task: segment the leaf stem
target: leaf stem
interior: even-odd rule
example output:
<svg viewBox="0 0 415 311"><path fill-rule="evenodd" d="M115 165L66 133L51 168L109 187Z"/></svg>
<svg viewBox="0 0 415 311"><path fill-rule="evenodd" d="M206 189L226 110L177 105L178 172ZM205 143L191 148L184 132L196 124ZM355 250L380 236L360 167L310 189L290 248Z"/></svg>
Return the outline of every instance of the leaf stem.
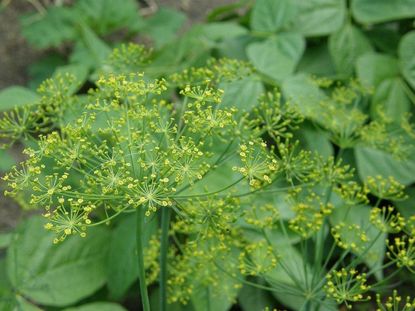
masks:
<svg viewBox="0 0 415 311"><path fill-rule="evenodd" d="M160 240L161 244L160 255L160 280L159 278L160 286L160 311L167 311L167 264L168 242L168 235L170 219L170 208L166 207L161 207L161 236Z"/></svg>
<svg viewBox="0 0 415 311"><path fill-rule="evenodd" d="M143 241L144 233L144 207L137 207L136 215L137 215L136 235L137 257L138 262L139 282L140 292L143 309L145 311L150 311L149 297L147 291L146 278L144 264L144 245Z"/></svg>

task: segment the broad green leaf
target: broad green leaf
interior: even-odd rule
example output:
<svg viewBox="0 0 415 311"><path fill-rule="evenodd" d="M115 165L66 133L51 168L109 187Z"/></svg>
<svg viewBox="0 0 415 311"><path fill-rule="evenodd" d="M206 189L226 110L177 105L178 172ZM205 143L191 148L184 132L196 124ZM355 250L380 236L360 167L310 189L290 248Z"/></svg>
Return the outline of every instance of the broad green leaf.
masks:
<svg viewBox="0 0 415 311"><path fill-rule="evenodd" d="M224 107L235 107L242 111L249 111L258 104L258 98L264 91L263 85L256 76L251 76L238 80L229 82L225 82L221 83L220 88L224 90L224 94L223 96L221 105Z"/></svg>
<svg viewBox="0 0 415 311"><path fill-rule="evenodd" d="M12 234L13 233L0 233L0 249L8 247L11 242Z"/></svg>
<svg viewBox="0 0 415 311"><path fill-rule="evenodd" d="M94 302L89 304L81 305L81 306L64 309L64 311L126 311L126 309L120 305L115 303L107 302Z"/></svg>
<svg viewBox="0 0 415 311"><path fill-rule="evenodd" d="M237 296L239 288L235 285L241 283L220 270L216 270L220 277L220 285L219 289L210 284L206 284L196 283L193 288L191 296L191 300L193 307L195 311L209 311L213 310L218 311L226 311L230 309L234 302ZM229 271L226 272L236 275L238 270L235 266L235 270ZM233 256L238 256L234 254Z"/></svg>
<svg viewBox="0 0 415 311"><path fill-rule="evenodd" d="M13 289L8 279L7 274L6 267L6 263L5 259L1 258L0 259L0 310L8 311L12 311L16 304L15 294L13 293Z"/></svg>
<svg viewBox="0 0 415 311"><path fill-rule="evenodd" d="M16 161L6 150L0 149L0 172L2 171L4 172L10 170L12 166L16 164Z"/></svg>
<svg viewBox="0 0 415 311"><path fill-rule="evenodd" d="M218 22L214 23L209 23L202 26L203 30L205 34L205 37L213 41L217 41L246 35L248 33L247 29L233 22Z"/></svg>
<svg viewBox="0 0 415 311"><path fill-rule="evenodd" d="M81 34L82 42L91 56L94 61L95 68L99 68L104 62L111 51L110 47L94 33L92 29L86 25L81 25Z"/></svg>
<svg viewBox="0 0 415 311"><path fill-rule="evenodd" d="M138 278L138 270L136 244L136 218L134 213L121 219L111 234L107 271L108 277L108 288L113 299L121 299L125 294L129 288ZM157 230L157 221L154 220L149 223L146 226L144 241L145 245L147 245L150 238Z"/></svg>
<svg viewBox="0 0 415 311"><path fill-rule="evenodd" d="M0 91L0 111L4 111L9 110L15 107L22 106L35 103L40 97L34 92L26 88L19 86L13 86L4 89Z"/></svg>
<svg viewBox="0 0 415 311"><path fill-rule="evenodd" d="M410 18L415 16L415 0L352 0L351 5L352 12L355 19L359 22L365 24L381 23L398 19Z"/></svg>
<svg viewBox="0 0 415 311"><path fill-rule="evenodd" d="M399 71L398 60L391 56L384 54L372 53L368 53L361 56L357 59L356 66L356 71L359 81L370 87L376 87L382 82L386 79L395 77L399 75Z"/></svg>
<svg viewBox="0 0 415 311"><path fill-rule="evenodd" d="M399 46L398 50L400 61L401 69L403 74L405 78L412 87L415 88L415 31L411 31L402 37ZM414 2L414 11L415 9L415 0Z"/></svg>
<svg viewBox="0 0 415 311"><path fill-rule="evenodd" d="M398 209L401 214L406 218L408 218L414 215L415 215L415 188L407 188L405 192L408 196L408 198L402 201L395 201L394 204Z"/></svg>
<svg viewBox="0 0 415 311"><path fill-rule="evenodd" d="M373 115L377 115L379 112L387 117L398 123L401 122L403 116L410 111L412 105L406 93L404 84L405 82L399 77L394 77L396 78L387 79L382 82L376 89L373 95L372 100L372 104L371 108Z"/></svg>
<svg viewBox="0 0 415 311"><path fill-rule="evenodd" d="M42 311L42 309L41 309L35 305L34 305L22 297L17 295L16 298L16 305L14 310L25 311Z"/></svg>
<svg viewBox="0 0 415 311"><path fill-rule="evenodd" d="M292 30L300 33L306 36L321 36L330 34L338 30L342 26L346 16L346 1L342 0L293 0L299 9L299 14L297 15L295 24Z"/></svg>
<svg viewBox="0 0 415 311"><path fill-rule="evenodd" d="M359 255L364 254L363 261L372 269L379 270L374 274L378 279L382 279L382 270L380 268L383 264L385 249L386 247L385 242L386 234L381 232L373 225L369 222L370 214L370 208L366 206L346 206L342 205L335 208L329 219L332 224L335 225L342 223L346 225L358 225L366 234L369 240L368 244L370 245L373 240L374 244L367 252L363 249L358 251L354 251L355 255ZM359 238L354 231L348 231L344 232L340 231L341 239L349 243L359 240Z"/></svg>
<svg viewBox="0 0 415 311"><path fill-rule="evenodd" d="M75 26L76 23L80 17L75 11L65 7L50 6L45 14L38 13L27 16L24 16L21 20L22 30L22 34L30 44L37 48L57 47L66 41L74 40L77 38L78 32Z"/></svg>
<svg viewBox="0 0 415 311"><path fill-rule="evenodd" d="M68 62L62 56L56 53L47 54L47 55L34 62L29 66L28 71L30 79L28 85L31 89L36 90L43 81L52 76L57 67L63 66Z"/></svg>
<svg viewBox="0 0 415 311"><path fill-rule="evenodd" d="M365 32L367 36L374 46L382 52L387 53L392 55L396 55L397 51L396 51L401 35L399 35L398 24L388 24L384 25L382 24L372 28Z"/></svg>
<svg viewBox="0 0 415 311"><path fill-rule="evenodd" d="M321 119L320 117L322 110L320 103L324 102L329 100L328 96L316 85L313 82L309 77L303 74L299 74L297 75L285 80L282 86L282 90L283 94L288 101L292 104L298 107L299 111L306 117L317 121Z"/></svg>
<svg viewBox="0 0 415 311"><path fill-rule="evenodd" d="M165 7L160 8L156 14L152 16L145 22L145 26L142 30L144 34L150 36L154 42L156 47L159 48L172 41L176 37L177 33L186 21L186 16L182 13L176 10Z"/></svg>
<svg viewBox="0 0 415 311"><path fill-rule="evenodd" d="M138 13L138 3L133 0L124 0L121 6L119 1L115 0L84 0L80 1L77 1L72 11L76 11L91 28L99 34L102 35L107 34L115 30L126 27L126 28L132 25L142 18Z"/></svg>
<svg viewBox="0 0 415 311"><path fill-rule="evenodd" d="M303 124L300 130L296 133L301 143L304 148L313 152L316 152L323 157L327 158L333 155L333 147L329 140L329 136L323 131L311 126L307 124Z"/></svg>
<svg viewBox="0 0 415 311"><path fill-rule="evenodd" d="M43 227L45 221L39 217L33 217L20 225L14 236L11 244L7 252L7 270L8 276L14 288L28 298L39 303L54 306L64 306L75 303L97 291L106 281L106 261L108 249L108 232L102 228L92 228L86 238L71 237L61 244L55 245L52 242L54 234L46 231Z"/></svg>
<svg viewBox="0 0 415 311"><path fill-rule="evenodd" d="M292 1L288 0L257 0L254 6L252 11L250 25L252 30L259 32L270 33L274 33L283 29L287 27L294 19L296 15L296 9L295 5Z"/></svg>
<svg viewBox="0 0 415 311"><path fill-rule="evenodd" d="M271 311L275 306L275 302L271 294L267 291L247 285L244 285L241 290L238 297L238 301L243 311L264 310L268 307Z"/></svg>
<svg viewBox="0 0 415 311"><path fill-rule="evenodd" d="M329 38L329 50L337 71L340 75L348 77L352 75L356 61L359 56L371 51L372 49L370 42L358 28L351 24L347 23L337 32L332 34Z"/></svg>
<svg viewBox="0 0 415 311"><path fill-rule="evenodd" d="M293 74L298 63L305 49L305 42L301 35L292 33L284 33L279 35L272 37L265 41L250 44L247 48L247 54L250 61L251 61L258 71L272 78L280 83L285 79L289 77Z"/></svg>
<svg viewBox="0 0 415 311"><path fill-rule="evenodd" d="M400 182L405 185L412 184L415 180L415 160L412 156L408 159L398 160L386 152L366 147L357 147L355 150L355 154L359 175L362 180L364 180L369 176L373 176L380 175L386 177L393 176Z"/></svg>
<svg viewBox="0 0 415 311"><path fill-rule="evenodd" d="M299 72L305 73L322 76L335 76L335 70L334 65L329 52L328 47L326 43L320 43L315 46L307 46L303 56L300 61L298 65L297 70Z"/></svg>

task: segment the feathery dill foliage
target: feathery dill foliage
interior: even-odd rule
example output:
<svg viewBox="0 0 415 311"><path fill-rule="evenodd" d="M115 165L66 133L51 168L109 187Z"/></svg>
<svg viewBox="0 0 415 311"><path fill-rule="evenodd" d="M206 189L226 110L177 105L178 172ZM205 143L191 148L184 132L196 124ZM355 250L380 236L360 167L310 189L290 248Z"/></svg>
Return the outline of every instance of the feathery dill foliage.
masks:
<svg viewBox="0 0 415 311"><path fill-rule="evenodd" d="M30 205L46 208L45 216L49 221L45 227L57 233L56 242L63 240L69 235L78 233L85 237L87 226L97 225L90 213L107 215L98 223L104 223L122 212L129 212L137 208L145 208L147 217L161 208L179 208L177 202L186 198L185 191L212 171L218 169L226 159L239 151L238 142L244 139L236 137L232 140L238 124L234 117L235 109L220 106L222 91L208 86L187 86L179 92L185 97L180 107L162 97L167 90L166 80L146 81L142 74L106 75L97 81L97 88L89 93L85 112L60 128L39 137L38 147L24 151L29 156L20 169L16 169L4 177L11 184L8 193L14 195L23 190L31 189ZM254 156L242 161L240 169L253 185L258 186L265 180L269 183L272 172L270 156L262 149L251 149ZM53 87L48 92L56 97ZM250 146L255 142L250 140L246 144ZM241 142L241 148L246 145Z"/></svg>
<svg viewBox="0 0 415 311"><path fill-rule="evenodd" d="M169 233L171 244L168 251L168 300L186 304L200 288L207 288L210 294L234 302L242 284L297 298L299 310L312 310L344 303L349 308L356 302L367 301L382 283L382 273L386 267L396 266L396 273L403 269L415 270L415 218L406 219L391 206L391 202L405 199L405 187L392 177L373 176L360 183L353 168L342 158L345 150L362 144L382 150L387 150L400 159L407 157L408 139L414 131L405 118L399 126L382 117L372 120L363 106L370 92L354 81L337 86L327 80L314 80L329 97L318 104L319 115L300 109L299 104L282 97L277 89L270 89L259 98L259 105L247 113L224 104L221 84L255 74L254 69L246 63L227 59L210 61L206 67L187 69L163 79L151 79L143 74L131 72L131 68L141 68L151 61L151 53L139 46L129 45L117 49L110 57L107 66L118 74L104 73L87 96L71 95L68 85L76 83L69 75L46 81L40 88L42 96L39 103L7 113L0 122L0 135L12 141L36 137L36 145L25 150L26 160L3 178L10 184L6 194L26 199L31 206L45 209L46 229L56 233L56 244L73 235L86 236L89 227L108 223L120 214L143 210L149 220L160 208L174 211ZM323 156L304 147L298 133L306 119L310 119L327 132L328 138L338 149L335 155ZM392 310L401 299L395 294L384 305L378 297L379 310ZM160 245L154 240L147 251L148 261L154 263ZM158 264L149 264L148 282L155 280L159 271ZM406 307L410 311L414 304L408 299ZM73 107L83 107L81 114ZM369 195L378 199L372 204ZM135 54L134 62L129 56Z"/></svg>

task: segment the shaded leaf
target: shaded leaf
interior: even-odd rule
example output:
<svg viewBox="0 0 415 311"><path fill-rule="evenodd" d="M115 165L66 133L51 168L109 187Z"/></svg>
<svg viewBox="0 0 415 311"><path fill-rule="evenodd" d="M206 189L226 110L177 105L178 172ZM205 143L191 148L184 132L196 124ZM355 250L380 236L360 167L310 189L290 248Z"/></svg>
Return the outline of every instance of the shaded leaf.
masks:
<svg viewBox="0 0 415 311"><path fill-rule="evenodd" d="M274 37L272 37L263 42L253 43L247 47L247 54L249 59L260 72L280 82L292 75L305 49L305 42L301 35L292 33L284 33Z"/></svg>
<svg viewBox="0 0 415 311"><path fill-rule="evenodd" d="M352 75L356 61L359 56L371 51L372 49L370 42L358 28L351 24L347 23L340 30L329 37L329 50L338 73L347 77Z"/></svg>
<svg viewBox="0 0 415 311"><path fill-rule="evenodd" d="M411 108L411 104L410 100L406 94L404 84L405 82L399 77L394 77L396 78L387 79L382 82L376 89L373 95L372 100L372 104L371 108L374 116L379 113L399 123L404 115L409 112Z"/></svg>
<svg viewBox="0 0 415 311"><path fill-rule="evenodd" d="M250 23L252 30L260 32L272 33L284 29L295 18L296 12L296 8L293 2L289 0L256 0L252 11Z"/></svg>
<svg viewBox="0 0 415 311"><path fill-rule="evenodd" d="M91 303L75 307L64 309L64 311L126 311L126 309L120 305L115 303L107 302L95 302Z"/></svg>
<svg viewBox="0 0 415 311"><path fill-rule="evenodd" d="M73 237L61 244L55 245L52 242L54 234L43 229L44 221L41 217L33 217L20 225L14 236L11 244L7 252L7 268L8 276L14 288L29 298L39 303L54 306L64 306L74 303L98 290L106 281L106 259L108 248L108 232L102 228L94 228L90 230L89 235L85 238Z"/></svg>
<svg viewBox="0 0 415 311"><path fill-rule="evenodd" d="M306 36L321 36L330 34L338 30L342 26L346 16L346 2L343 0L309 0L305 1L301 0L294 0L294 1L299 9L299 14L297 15L295 24L292 30L300 33Z"/></svg>
<svg viewBox="0 0 415 311"><path fill-rule="evenodd" d="M409 18L415 16L415 0L352 0L351 7L354 18L361 23L367 24L378 23L399 19Z"/></svg>
<svg viewBox="0 0 415 311"><path fill-rule="evenodd" d="M399 45L398 52L400 60L401 69L403 74L405 78L412 87L415 88L415 31L412 31L403 36L401 40ZM414 2L414 9L415 7L415 0Z"/></svg>
<svg viewBox="0 0 415 311"><path fill-rule="evenodd" d="M361 82L370 87L376 87L382 82L386 79L396 77L399 73L398 60L391 56L384 54L372 53L368 53L361 56L357 59L356 66L356 70L357 76Z"/></svg>
<svg viewBox="0 0 415 311"><path fill-rule="evenodd" d="M4 89L0 91L0 111L4 111L9 110L15 107L22 106L35 103L40 97L34 92L24 87L18 86L13 86Z"/></svg>
<svg viewBox="0 0 415 311"><path fill-rule="evenodd" d="M373 176L380 175L385 177L392 176L396 178L400 182L405 185L412 184L415 180L415 176L413 173L415 170L415 160L413 157L408 159L398 160L388 153L371 148L365 147L357 147L355 150L355 154L359 175L362 180L364 180L369 176Z"/></svg>

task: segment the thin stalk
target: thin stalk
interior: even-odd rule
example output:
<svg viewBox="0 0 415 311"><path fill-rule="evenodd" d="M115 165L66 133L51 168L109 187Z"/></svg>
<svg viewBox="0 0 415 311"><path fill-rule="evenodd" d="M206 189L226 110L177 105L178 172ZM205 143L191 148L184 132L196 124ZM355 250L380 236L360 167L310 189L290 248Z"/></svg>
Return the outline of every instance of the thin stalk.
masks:
<svg viewBox="0 0 415 311"><path fill-rule="evenodd" d="M146 278L144 264L144 245L143 241L144 233L144 207L142 206L137 208L137 213L136 211L137 219L136 217L137 224L136 235L137 257L138 264L139 282L140 292L143 309L145 311L150 311L149 297L147 291Z"/></svg>
<svg viewBox="0 0 415 311"><path fill-rule="evenodd" d="M160 243L161 241L160 258L160 280L159 278L160 286L160 311L167 311L167 264L168 242L168 235L170 219L170 207L161 207L161 238Z"/></svg>

